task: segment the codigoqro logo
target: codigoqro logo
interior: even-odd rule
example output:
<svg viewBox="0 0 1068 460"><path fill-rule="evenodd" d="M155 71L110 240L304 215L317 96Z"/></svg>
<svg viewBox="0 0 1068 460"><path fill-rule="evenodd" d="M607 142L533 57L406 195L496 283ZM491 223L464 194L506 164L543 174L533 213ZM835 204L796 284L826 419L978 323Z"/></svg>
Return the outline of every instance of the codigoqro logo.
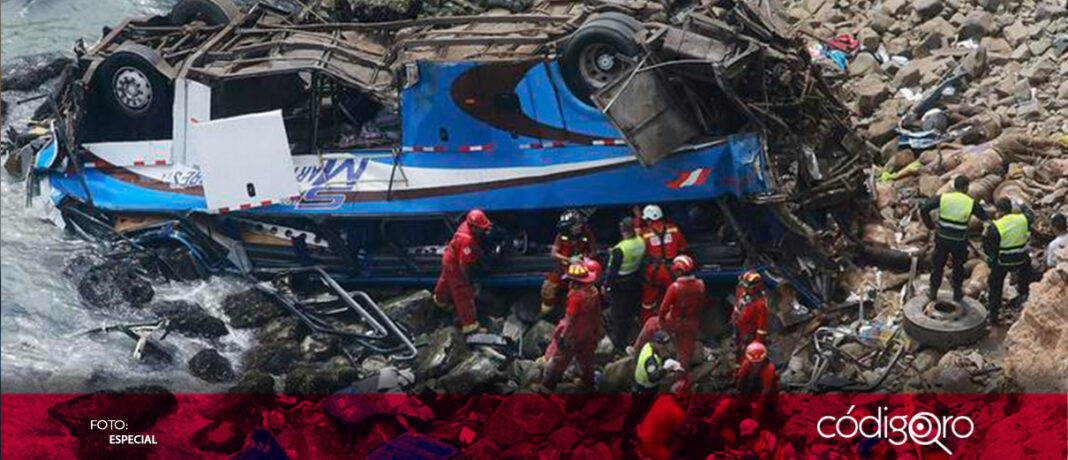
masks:
<svg viewBox="0 0 1068 460"><path fill-rule="evenodd" d="M897 447L910 441L918 445L925 446L936 445L950 455L954 454L945 443L950 436L960 439L967 439L975 432L974 422L967 416L938 416L929 412L918 412L910 415L884 416L885 407L879 406L875 414L857 418L852 415L855 407L851 405L843 417L822 416L817 423L817 431L821 437L827 439L838 437L849 439L858 436L869 438L885 439Z"/></svg>

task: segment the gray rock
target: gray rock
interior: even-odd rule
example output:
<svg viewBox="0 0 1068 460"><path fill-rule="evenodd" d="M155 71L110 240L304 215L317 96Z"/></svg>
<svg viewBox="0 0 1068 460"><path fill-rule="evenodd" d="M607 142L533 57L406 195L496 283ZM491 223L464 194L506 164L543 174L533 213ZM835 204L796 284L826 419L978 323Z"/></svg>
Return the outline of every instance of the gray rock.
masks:
<svg viewBox="0 0 1068 460"><path fill-rule="evenodd" d="M421 3L417 0L350 0L351 10L351 17L358 22L378 22L391 21L416 18Z"/></svg>
<svg viewBox="0 0 1068 460"><path fill-rule="evenodd" d="M274 300L265 294L255 289L251 289L237 293L231 294L222 300L221 307L224 313L229 317L231 326L237 328L251 328L263 326L272 319L283 315L284 311Z"/></svg>
<svg viewBox="0 0 1068 460"><path fill-rule="evenodd" d="M467 347L463 336L456 327L447 327L435 331L429 338L427 346L421 350L416 360L416 374L419 379L439 377L462 361L470 353Z"/></svg>
<svg viewBox="0 0 1068 460"><path fill-rule="evenodd" d="M922 76L920 66L915 62L911 62L904 68L897 72L892 81L892 86L899 89L916 86L920 81Z"/></svg>
<svg viewBox="0 0 1068 460"><path fill-rule="evenodd" d="M1049 0L1038 0L1037 4L1034 11L1034 18L1037 20L1046 20L1064 16L1068 11L1068 7L1064 3L1058 4Z"/></svg>
<svg viewBox="0 0 1068 460"><path fill-rule="evenodd" d="M1028 29L1018 20L1002 30L1003 37L1008 41L1010 45L1014 47L1021 44L1026 39L1029 37Z"/></svg>
<svg viewBox="0 0 1068 460"><path fill-rule="evenodd" d="M210 315L206 309L194 303L186 301L160 301L152 304L149 308L156 314L169 320L169 329L189 337L196 337L214 339L228 334L229 332L224 322L220 319Z"/></svg>
<svg viewBox="0 0 1068 460"><path fill-rule="evenodd" d="M869 25L873 31L879 34L884 34L889 33L896 21L889 15L880 10L876 10L873 14Z"/></svg>
<svg viewBox="0 0 1068 460"><path fill-rule="evenodd" d="M993 61L993 56L1004 55L1010 54L1012 49L1008 42L1002 38L985 37L980 40L980 45L988 50L988 54L991 55Z"/></svg>
<svg viewBox="0 0 1068 460"><path fill-rule="evenodd" d="M251 370L242 376L235 386L231 387L228 392L232 394L275 394L275 383L274 378L267 373L256 370Z"/></svg>
<svg viewBox="0 0 1068 460"><path fill-rule="evenodd" d="M1000 7L1004 4L1004 0L979 0L978 3L982 8L989 12L993 13L998 11Z"/></svg>
<svg viewBox="0 0 1068 460"><path fill-rule="evenodd" d="M962 59L960 65L962 70L973 79L979 79L984 75L988 68L987 50L985 47L981 47L975 50L974 50Z"/></svg>
<svg viewBox="0 0 1068 460"><path fill-rule="evenodd" d="M1056 65L1048 59L1039 59L1026 68L1020 74L1035 86L1046 82L1058 71Z"/></svg>
<svg viewBox="0 0 1068 460"><path fill-rule="evenodd" d="M863 28L858 33L857 38L859 43L864 49L873 51L877 50L881 42L879 34L872 28Z"/></svg>
<svg viewBox="0 0 1068 460"><path fill-rule="evenodd" d="M319 361L330 357L340 352L340 338L334 335L318 334L309 334L303 338L300 344L302 358L306 361Z"/></svg>
<svg viewBox="0 0 1068 460"><path fill-rule="evenodd" d="M870 116L878 107L883 102L891 95L886 84L877 75L870 75L859 81L855 89L857 97L857 108L859 113L863 116Z"/></svg>
<svg viewBox="0 0 1068 460"><path fill-rule="evenodd" d="M921 19L926 20L938 15L944 8L944 4L943 0L916 0L912 5L914 11L918 14Z"/></svg>
<svg viewBox="0 0 1068 460"><path fill-rule="evenodd" d="M895 131L898 125L898 116L894 114L880 111L875 120L868 128L868 136L871 141L877 144L881 144L885 143L894 137L896 133Z"/></svg>
<svg viewBox="0 0 1068 460"><path fill-rule="evenodd" d="M882 3L881 9L888 14L895 17L905 12L908 1L906 0L887 0Z"/></svg>
<svg viewBox="0 0 1068 460"><path fill-rule="evenodd" d="M1029 50L1033 56L1041 56L1047 52L1052 46L1052 41L1048 37L1044 37L1039 39L1031 41L1028 45Z"/></svg>
<svg viewBox="0 0 1068 460"><path fill-rule="evenodd" d="M521 346L521 356L525 358L534 359L542 355L551 338L555 326L547 321L538 321L524 333Z"/></svg>
<svg viewBox="0 0 1068 460"><path fill-rule="evenodd" d="M47 81L60 75L65 67L73 63L72 59L55 52L49 52L12 58L4 62L0 77L3 86L3 90L28 91L36 89Z"/></svg>
<svg viewBox="0 0 1068 460"><path fill-rule="evenodd" d="M486 353L478 351L469 354L466 358L438 380L447 392L457 394L466 394L471 393L478 388L491 384L501 376L497 361Z"/></svg>
<svg viewBox="0 0 1068 460"><path fill-rule="evenodd" d="M296 363L289 368L285 376L284 390L285 394L300 395L322 395L331 394L350 385L359 378L359 374L346 358L338 356L325 363Z"/></svg>
<svg viewBox="0 0 1068 460"><path fill-rule="evenodd" d="M1046 114L1046 112L1038 101L1033 101L1017 106L1017 116L1027 120L1038 120L1044 118Z"/></svg>
<svg viewBox="0 0 1068 460"><path fill-rule="evenodd" d="M865 75L879 68L879 63L871 53L863 52L856 55L849 64L848 69L851 76Z"/></svg>
<svg viewBox="0 0 1068 460"><path fill-rule="evenodd" d="M1068 80L1064 80L1060 85L1057 92L1057 96L1059 100L1064 101L1068 101Z"/></svg>
<svg viewBox="0 0 1068 460"><path fill-rule="evenodd" d="M301 354L299 345L294 342L284 341L273 343L262 343L254 346L245 353L244 360L246 369L257 370L267 373L277 375L283 374L288 367L300 358Z"/></svg>
<svg viewBox="0 0 1068 460"><path fill-rule="evenodd" d="M993 15L984 11L971 11L965 18L958 31L957 36L959 40L976 39L986 36L992 33L995 26Z"/></svg>
<svg viewBox="0 0 1068 460"><path fill-rule="evenodd" d="M229 360L222 356L214 349L209 348L200 351L189 360L187 364L191 374L199 378L208 382L217 383L229 382L235 380L235 374L232 366Z"/></svg>
<svg viewBox="0 0 1068 460"><path fill-rule="evenodd" d="M631 356L627 356L606 365L602 374L603 378L601 383L600 390L606 393L626 393L633 390L634 384L635 357Z"/></svg>
<svg viewBox="0 0 1068 460"><path fill-rule="evenodd" d="M450 316L434 304L432 292L425 290L420 290L407 295L391 299L381 304L380 308L394 321L404 325L412 335L418 335L431 332L447 325L451 321Z"/></svg>

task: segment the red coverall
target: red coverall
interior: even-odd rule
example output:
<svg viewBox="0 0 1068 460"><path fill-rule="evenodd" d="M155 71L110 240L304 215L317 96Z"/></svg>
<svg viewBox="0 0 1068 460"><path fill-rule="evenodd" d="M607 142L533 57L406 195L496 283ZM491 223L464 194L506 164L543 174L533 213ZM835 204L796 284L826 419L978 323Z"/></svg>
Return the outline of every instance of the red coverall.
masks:
<svg viewBox="0 0 1068 460"><path fill-rule="evenodd" d="M661 220L648 223L640 233L646 244L646 263L642 289L642 301L643 309L640 320L642 324L650 317L657 313L653 310L664 294L666 289L672 282L670 267L671 260L686 249L686 241L684 236L675 224Z"/></svg>
<svg viewBox="0 0 1068 460"><path fill-rule="evenodd" d="M659 321L663 328L672 335L676 346L678 360L683 366L684 371L688 372L689 366L692 362L696 338L700 332L700 321L706 302L705 287L703 281L692 276L685 276L679 278L668 287L659 310Z"/></svg>
<svg viewBox="0 0 1068 460"><path fill-rule="evenodd" d="M735 322L737 331L736 344L740 363L744 352L744 348L754 340L763 340L767 333L768 327L768 309L766 296L762 295L750 299L744 293L737 301L739 306Z"/></svg>
<svg viewBox="0 0 1068 460"><path fill-rule="evenodd" d="M566 257L571 257L577 255L592 257L596 251L596 241L591 231L587 227L579 236L573 236L567 233L557 234L552 251ZM560 261L555 268L547 274L541 290L542 305L553 306L562 281L562 276L569 263Z"/></svg>
<svg viewBox="0 0 1068 460"><path fill-rule="evenodd" d="M597 287L591 284L569 290L566 317L560 321L565 324L563 332L563 346L558 349L545 374L542 384L550 390L554 388L573 359L577 361L581 369L583 386L591 390L594 386L594 368L593 359L596 348L604 333L604 327L602 315L602 301Z"/></svg>
<svg viewBox="0 0 1068 460"><path fill-rule="evenodd" d="M469 268L478 261L479 252L478 241L472 234L468 225L465 221L460 226L446 247L442 260L442 271L435 288L434 295L438 302L453 304L458 319L462 327L470 326L477 323L476 313L474 301L474 288L472 282L465 275L465 268Z"/></svg>
<svg viewBox="0 0 1068 460"><path fill-rule="evenodd" d="M774 414L778 391L774 365L769 360L765 359L758 362L744 361L736 374L736 383L738 391L747 409L756 405L753 409L753 419L762 423L770 422L769 417Z"/></svg>

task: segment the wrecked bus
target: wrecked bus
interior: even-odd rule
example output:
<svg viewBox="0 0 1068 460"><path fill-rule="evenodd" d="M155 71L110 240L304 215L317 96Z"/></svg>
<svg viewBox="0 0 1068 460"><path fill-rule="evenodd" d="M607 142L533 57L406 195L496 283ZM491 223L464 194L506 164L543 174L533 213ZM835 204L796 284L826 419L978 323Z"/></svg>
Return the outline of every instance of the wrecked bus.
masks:
<svg viewBox="0 0 1068 460"><path fill-rule="evenodd" d="M491 260L482 284L534 284L552 264L549 255L557 213L570 207L585 210L602 240L615 241L615 222L638 204L660 202L691 237L690 248L702 277L732 279L745 267L766 267L814 302L827 294L830 275L819 268L820 226L828 220L801 214L846 202L862 187L856 154L839 128L834 142L796 151L800 160L784 175L771 152L782 145L760 107L747 105L745 90L753 72L763 72L772 57L805 67L807 61L779 50L786 41L769 32L761 44L747 31L695 13L679 27L635 19L645 13L622 6L544 3L533 14L436 18L380 23L297 22L291 14L260 3L244 14L224 1L182 1L166 16L125 20L89 49L83 48L53 103L52 140L29 159L31 200L46 209L56 222L80 234L129 242L140 248L176 249L188 265L171 271L196 276L228 270L259 276L301 267L320 266L341 283L430 283L437 277L441 252L460 214L473 207L488 210L501 229L491 236ZM736 15L751 17L744 27L761 28L758 11L739 1ZM802 209L786 207L787 197L800 199ZM801 132L792 143L818 132Z"/></svg>

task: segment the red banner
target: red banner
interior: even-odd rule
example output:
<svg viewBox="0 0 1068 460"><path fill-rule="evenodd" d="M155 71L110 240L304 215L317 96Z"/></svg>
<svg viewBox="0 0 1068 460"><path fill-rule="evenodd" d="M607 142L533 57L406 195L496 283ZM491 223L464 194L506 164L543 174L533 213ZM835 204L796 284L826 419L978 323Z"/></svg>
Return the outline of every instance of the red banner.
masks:
<svg viewBox="0 0 1068 460"><path fill-rule="evenodd" d="M708 395L673 396L669 395L344 395L301 397L282 395L177 395L161 393L69 395L2 394L2 454L4 458L245 458L249 459L414 458L519 458L546 459L569 458L770 458L774 459L901 458L936 459L946 458L1065 459L1068 455L1068 399L1063 395L787 395L770 396Z"/></svg>

